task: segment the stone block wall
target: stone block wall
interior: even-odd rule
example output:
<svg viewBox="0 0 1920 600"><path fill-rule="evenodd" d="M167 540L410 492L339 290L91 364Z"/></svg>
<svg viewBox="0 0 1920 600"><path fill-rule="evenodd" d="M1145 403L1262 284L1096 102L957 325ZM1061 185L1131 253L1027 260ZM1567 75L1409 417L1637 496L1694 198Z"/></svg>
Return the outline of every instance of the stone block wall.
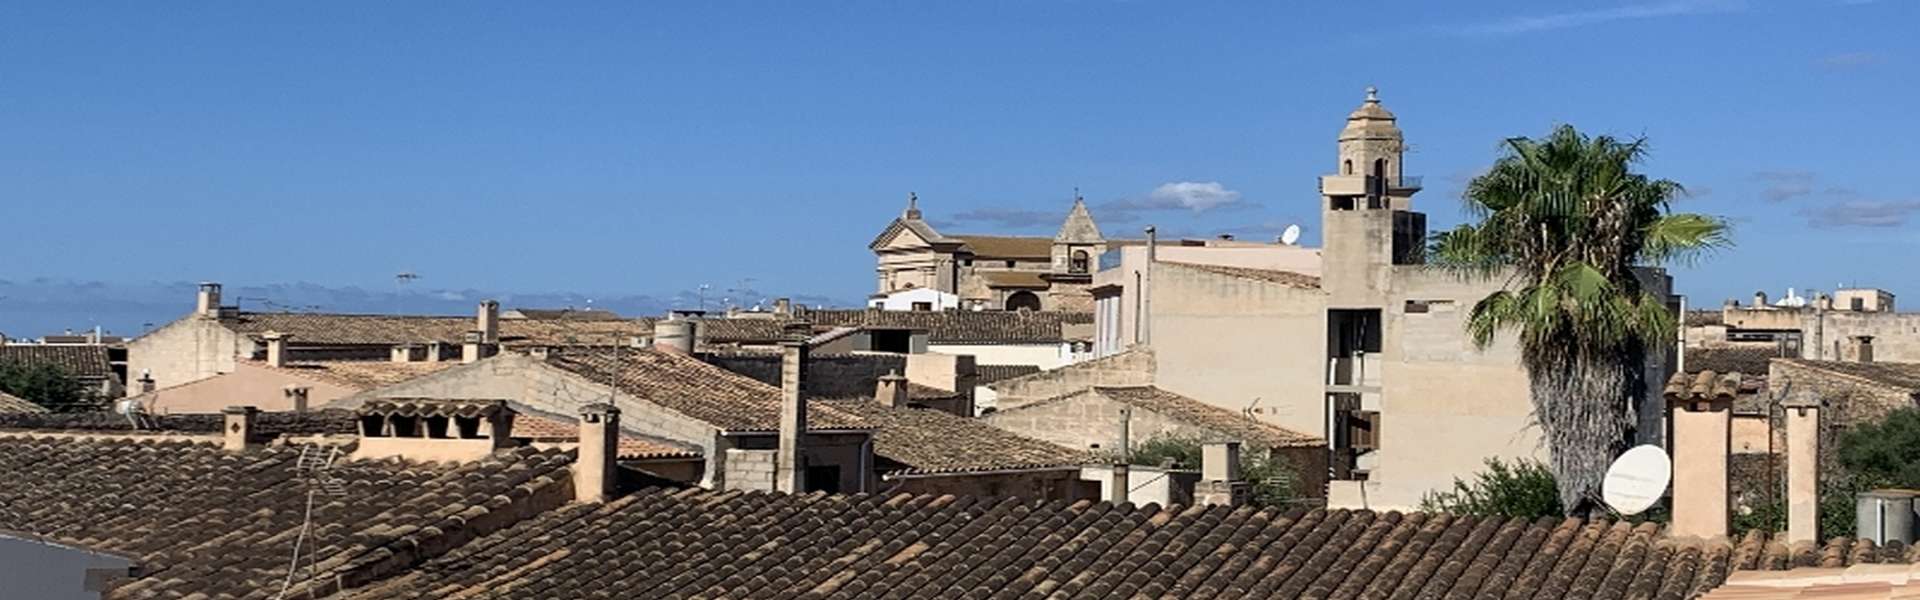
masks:
<svg viewBox="0 0 1920 600"><path fill-rule="evenodd" d="M747 491L775 491L774 483L776 450L764 450L729 449L725 451L725 489Z"/></svg>
<svg viewBox="0 0 1920 600"><path fill-rule="evenodd" d="M996 405L1002 410L1086 389L1095 386L1127 386L1150 385L1154 379L1154 357L1148 349L1140 348L1103 358L1087 361L1056 369L1000 381L988 385L997 394Z"/></svg>

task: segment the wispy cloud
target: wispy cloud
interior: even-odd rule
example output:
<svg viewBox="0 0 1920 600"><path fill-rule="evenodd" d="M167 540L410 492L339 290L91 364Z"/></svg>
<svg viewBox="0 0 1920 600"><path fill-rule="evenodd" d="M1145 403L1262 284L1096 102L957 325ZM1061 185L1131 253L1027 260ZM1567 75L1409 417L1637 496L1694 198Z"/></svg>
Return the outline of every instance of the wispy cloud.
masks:
<svg viewBox="0 0 1920 600"><path fill-rule="evenodd" d="M1640 20L1678 16L1740 12L1748 8L1743 0L1673 0L1667 2L1635 4L1609 8L1548 14L1509 17L1486 22L1459 25L1449 28L1449 32L1461 35L1511 35L1580 27L1619 21Z"/></svg>
<svg viewBox="0 0 1920 600"><path fill-rule="evenodd" d="M1753 179L1762 184L1761 197L1769 202L1777 203L1810 195L1814 192L1815 176L1812 172L1796 170L1774 170L1757 172L1753 175Z"/></svg>
<svg viewBox="0 0 1920 600"><path fill-rule="evenodd" d="M1873 65L1884 61L1886 57L1882 54L1874 52L1849 52L1833 54L1821 58L1815 63L1820 67L1830 70L1849 70Z"/></svg>
<svg viewBox="0 0 1920 600"><path fill-rule="evenodd" d="M1857 227L1883 228L1904 226L1916 215L1920 215L1920 200L1890 201L1874 201L1853 200L1807 207L1800 211L1812 226L1826 228Z"/></svg>
<svg viewBox="0 0 1920 600"><path fill-rule="evenodd" d="M1014 208L987 207L964 211L953 215L947 219L932 223L937 227L951 223L980 224L1007 229L1025 229L1060 225L1065 216L1065 211L1044 211Z"/></svg>
<svg viewBox="0 0 1920 600"><path fill-rule="evenodd" d="M1198 182L1183 181L1161 184L1143 198L1120 200L1104 204L1104 208L1135 211L1166 210L1189 210L1193 212L1203 212L1238 204L1242 199L1242 194L1217 182Z"/></svg>

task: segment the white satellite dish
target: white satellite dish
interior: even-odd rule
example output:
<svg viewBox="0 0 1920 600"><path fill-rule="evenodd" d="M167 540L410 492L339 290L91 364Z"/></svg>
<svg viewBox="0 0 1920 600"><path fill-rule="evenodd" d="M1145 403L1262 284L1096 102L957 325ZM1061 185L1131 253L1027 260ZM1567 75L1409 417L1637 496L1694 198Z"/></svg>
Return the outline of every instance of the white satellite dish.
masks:
<svg viewBox="0 0 1920 600"><path fill-rule="evenodd" d="M1296 224L1291 224L1284 229L1280 239L1281 242L1286 245L1294 245L1298 240L1302 232L1300 226Z"/></svg>
<svg viewBox="0 0 1920 600"><path fill-rule="evenodd" d="M1624 515L1638 514L1653 506L1664 494L1671 480L1672 470L1671 460L1661 448L1651 445L1641 445L1630 449L1613 462L1603 481L1602 492L1604 502L1614 510Z"/></svg>

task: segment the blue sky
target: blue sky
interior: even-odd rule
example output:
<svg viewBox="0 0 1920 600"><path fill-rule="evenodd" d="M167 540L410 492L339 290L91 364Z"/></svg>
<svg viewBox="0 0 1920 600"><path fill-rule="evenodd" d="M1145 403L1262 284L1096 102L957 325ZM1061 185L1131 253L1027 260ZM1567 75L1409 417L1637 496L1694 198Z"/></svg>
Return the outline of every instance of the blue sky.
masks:
<svg viewBox="0 0 1920 600"><path fill-rule="evenodd" d="M115 285L212 279L243 285L297 284L391 290L397 271L422 273L418 287L491 292L672 295L702 285L856 300L872 290L870 240L916 191L928 216L952 232L1052 233L1078 186L1109 235L1134 235L1148 221L1176 234L1266 236L1297 222L1317 244L1314 177L1333 167L1333 136L1369 84L1400 117L1411 146L1407 172L1427 176L1417 203L1440 228L1457 222L1460 185L1495 158L1498 140L1569 122L1591 132L1649 136L1654 153L1644 168L1697 191L1681 208L1733 218L1739 247L1676 274L1696 304L1791 286L1877 285L1920 299L1910 255L1920 247L1920 118L1913 115L1920 70L1920 1L1762 2L1678 0L1652 3L1371 2L1363 12L1346 3L1067 2L459 4L395 3L8 3L0 10L0 278L27 296L35 279ZM87 325L89 306L26 320L0 299L0 331ZM166 298L159 321L186 310L186 299Z"/></svg>

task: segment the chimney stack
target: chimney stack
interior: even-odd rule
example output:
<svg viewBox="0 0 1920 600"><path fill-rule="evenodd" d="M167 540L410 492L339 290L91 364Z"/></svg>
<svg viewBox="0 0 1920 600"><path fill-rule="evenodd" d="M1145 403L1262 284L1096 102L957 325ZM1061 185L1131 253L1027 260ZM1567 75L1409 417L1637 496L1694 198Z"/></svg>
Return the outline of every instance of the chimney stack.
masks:
<svg viewBox="0 0 1920 600"><path fill-rule="evenodd" d="M1765 308L1768 304L1768 299L1767 294L1763 291L1756 291L1753 296L1753 304L1754 308Z"/></svg>
<svg viewBox="0 0 1920 600"><path fill-rule="evenodd" d="M492 356L498 347L493 343L484 341L486 334L482 331L477 330L466 332L462 352L462 363L471 363Z"/></svg>
<svg viewBox="0 0 1920 600"><path fill-rule="evenodd" d="M140 394L151 393L157 389L156 381L151 376L150 371L143 370L140 379L137 380L139 384L138 388Z"/></svg>
<svg viewBox="0 0 1920 600"><path fill-rule="evenodd" d="M1240 470L1240 443L1236 441L1203 444L1202 476L1194 495L1194 502L1198 505L1220 505L1236 507L1246 503L1251 490L1250 484L1243 479Z"/></svg>
<svg viewBox="0 0 1920 600"><path fill-rule="evenodd" d="M1728 456L1730 449L1730 405L1739 384L1738 374L1719 375L1707 370L1695 376L1677 373L1664 392L1670 408L1670 423L1672 428L1673 504L1670 533L1682 537L1720 538L1727 535L1729 524Z"/></svg>
<svg viewBox="0 0 1920 600"><path fill-rule="evenodd" d="M657 350L680 354L690 354L694 353L698 326L697 320L669 316L668 319L656 322L654 326L654 345Z"/></svg>
<svg viewBox="0 0 1920 600"><path fill-rule="evenodd" d="M1137 304L1135 343L1142 346L1150 346L1152 325L1152 301L1154 264L1157 260L1157 228L1149 224L1144 230L1147 241L1145 252L1146 257L1142 275L1140 289L1136 290Z"/></svg>
<svg viewBox="0 0 1920 600"><path fill-rule="evenodd" d="M309 394L310 387L295 385L290 384L283 388L283 395L290 400L293 412L300 413L306 412L308 408Z"/></svg>
<svg viewBox="0 0 1920 600"><path fill-rule="evenodd" d="M482 343L496 344L500 341L498 328L499 320L499 302L492 300L486 300L478 303L476 329L483 333Z"/></svg>
<svg viewBox="0 0 1920 600"><path fill-rule="evenodd" d="M1788 543L1805 542L1817 542L1819 471L1819 402L1813 399L1798 399L1780 403L1785 413L1787 466L1787 511Z"/></svg>
<svg viewBox="0 0 1920 600"><path fill-rule="evenodd" d="M399 344L391 347L390 352L390 361L396 363L403 363L414 362L415 345L410 344Z"/></svg>
<svg viewBox="0 0 1920 600"><path fill-rule="evenodd" d="M1870 335L1861 335L1850 338L1850 353L1856 362L1865 363L1869 363L1874 362L1873 349L1872 342L1874 338Z"/></svg>
<svg viewBox="0 0 1920 600"><path fill-rule="evenodd" d="M266 344L266 362L268 366L276 368L284 367L287 362L287 353L286 344L289 339L294 337L290 334L284 334L272 331L268 331L260 335Z"/></svg>
<svg viewBox="0 0 1920 600"><path fill-rule="evenodd" d="M448 359L448 345L440 341L435 341L425 344L425 348L423 360L427 362L442 362Z"/></svg>
<svg viewBox="0 0 1920 600"><path fill-rule="evenodd" d="M792 316L792 307L790 299L782 297L774 300L773 309L773 313L777 316Z"/></svg>
<svg viewBox="0 0 1920 600"><path fill-rule="evenodd" d="M223 410L224 422L224 439L223 446L225 450L232 452L244 451L252 445L255 432L255 423L258 410L252 406L231 406Z"/></svg>
<svg viewBox="0 0 1920 600"><path fill-rule="evenodd" d="M804 342L783 342L782 346L782 368L780 410L780 423L775 469L775 483L777 492L802 493L806 490L804 446L808 413L804 395L805 373L808 349Z"/></svg>
<svg viewBox="0 0 1920 600"><path fill-rule="evenodd" d="M889 407L902 408L908 407L909 399L908 378L901 375L896 369L879 378L876 387L875 399L880 403Z"/></svg>
<svg viewBox="0 0 1920 600"><path fill-rule="evenodd" d="M1115 505L1127 502L1130 489L1130 466L1124 462L1117 462L1112 468L1107 500Z"/></svg>
<svg viewBox="0 0 1920 600"><path fill-rule="evenodd" d="M201 282L199 286L197 296L196 315L208 318L218 318L221 299L221 284L214 282Z"/></svg>
<svg viewBox="0 0 1920 600"><path fill-rule="evenodd" d="M582 407L578 429L579 440L573 476L576 502L597 503L610 499L617 490L618 478L617 450L620 433L619 409L611 404L597 403Z"/></svg>

